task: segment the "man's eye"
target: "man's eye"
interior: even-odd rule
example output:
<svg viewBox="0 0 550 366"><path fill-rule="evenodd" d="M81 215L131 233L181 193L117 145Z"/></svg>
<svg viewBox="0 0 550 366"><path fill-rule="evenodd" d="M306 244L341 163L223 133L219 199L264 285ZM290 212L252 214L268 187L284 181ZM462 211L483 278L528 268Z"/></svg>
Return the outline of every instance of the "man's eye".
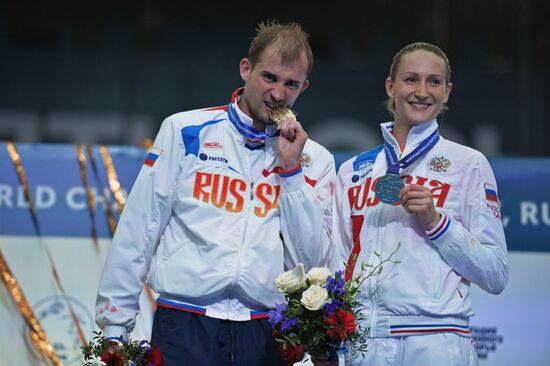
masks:
<svg viewBox="0 0 550 366"><path fill-rule="evenodd" d="M292 89L298 89L299 87L299 83L295 82L291 82L287 83L287 86Z"/></svg>
<svg viewBox="0 0 550 366"><path fill-rule="evenodd" d="M265 78L270 81L276 81L276 79L275 75L271 74L265 74L264 77Z"/></svg>

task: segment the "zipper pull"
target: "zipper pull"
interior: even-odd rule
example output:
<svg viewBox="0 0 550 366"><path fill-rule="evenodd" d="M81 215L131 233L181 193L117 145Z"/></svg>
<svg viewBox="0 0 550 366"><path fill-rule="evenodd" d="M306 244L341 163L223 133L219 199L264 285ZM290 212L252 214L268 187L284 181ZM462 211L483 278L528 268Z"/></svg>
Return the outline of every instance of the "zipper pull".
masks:
<svg viewBox="0 0 550 366"><path fill-rule="evenodd" d="M254 182L251 182L250 197L251 200L254 200Z"/></svg>

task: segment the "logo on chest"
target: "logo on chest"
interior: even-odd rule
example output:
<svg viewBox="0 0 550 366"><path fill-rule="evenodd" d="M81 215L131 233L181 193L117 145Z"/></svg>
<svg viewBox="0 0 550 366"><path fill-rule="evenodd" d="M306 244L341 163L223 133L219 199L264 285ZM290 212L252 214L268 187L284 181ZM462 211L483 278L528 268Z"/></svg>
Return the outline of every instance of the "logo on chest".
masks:
<svg viewBox="0 0 550 366"><path fill-rule="evenodd" d="M442 156L438 157L434 157L430 162L429 169L432 171L440 173L443 172L447 172L451 165L451 161L448 159Z"/></svg>
<svg viewBox="0 0 550 366"><path fill-rule="evenodd" d="M210 155L203 152L199 154L199 159L204 162L217 162L227 164L228 162L228 160L224 157L222 156Z"/></svg>

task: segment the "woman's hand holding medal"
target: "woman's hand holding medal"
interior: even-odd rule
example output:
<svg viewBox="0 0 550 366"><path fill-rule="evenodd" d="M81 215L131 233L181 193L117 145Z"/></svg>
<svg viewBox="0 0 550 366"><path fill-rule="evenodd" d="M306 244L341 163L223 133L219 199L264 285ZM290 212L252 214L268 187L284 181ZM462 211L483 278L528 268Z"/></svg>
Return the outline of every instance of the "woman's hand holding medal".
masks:
<svg viewBox="0 0 550 366"><path fill-rule="evenodd" d="M409 213L416 215L421 225L427 230L433 229L439 221L441 217L439 213L435 208L431 191L427 188L416 184L410 184L401 189L399 193L399 198L404 209Z"/></svg>

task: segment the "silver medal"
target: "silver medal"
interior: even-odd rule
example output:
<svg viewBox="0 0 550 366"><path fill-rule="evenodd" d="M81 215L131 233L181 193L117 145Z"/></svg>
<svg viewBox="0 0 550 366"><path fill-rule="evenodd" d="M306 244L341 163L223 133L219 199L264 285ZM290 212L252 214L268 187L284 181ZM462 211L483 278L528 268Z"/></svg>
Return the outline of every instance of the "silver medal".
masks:
<svg viewBox="0 0 550 366"><path fill-rule="evenodd" d="M392 173L388 173L381 177L378 181L375 188L375 192L378 198L383 202L389 204L394 204L400 202L398 195L400 191L405 185L401 179L399 174Z"/></svg>

